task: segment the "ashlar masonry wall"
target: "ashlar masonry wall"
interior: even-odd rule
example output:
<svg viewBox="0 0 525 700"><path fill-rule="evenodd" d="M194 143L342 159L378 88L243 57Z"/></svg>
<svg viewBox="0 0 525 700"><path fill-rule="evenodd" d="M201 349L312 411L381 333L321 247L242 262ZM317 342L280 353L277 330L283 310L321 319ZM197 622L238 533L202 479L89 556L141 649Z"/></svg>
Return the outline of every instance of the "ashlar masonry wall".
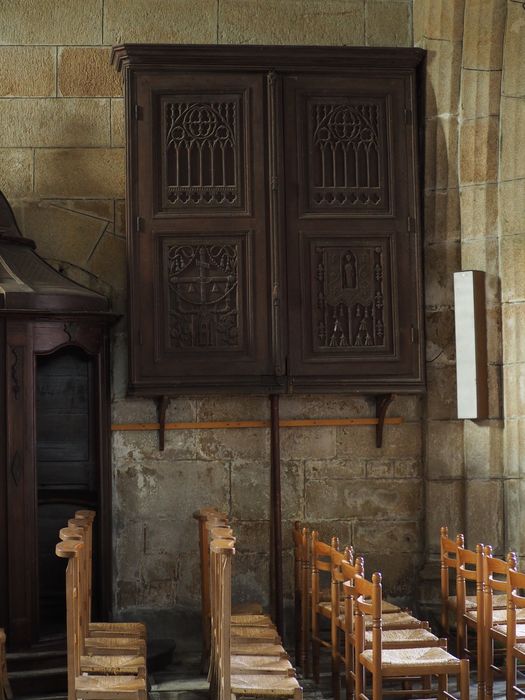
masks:
<svg viewBox="0 0 525 700"><path fill-rule="evenodd" d="M123 100L119 79L109 64L110 45L123 42L260 43L412 46L412 2L405 0L12 0L0 6L0 186L12 203L24 234L36 240L39 252L73 279L110 295L115 311L124 314L113 335L113 419L115 423L156 420L153 402L126 398L127 377ZM114 517L114 599L116 612L146 615L157 623L173 620L180 611L197 611L199 606L197 534L191 511L202 505L215 504L231 513L239 538L235 582L240 598L268 597L269 435L263 430L169 432L165 452L159 452L155 432L116 432L113 436ZM403 416L405 424L386 428L383 449L375 449L373 427L282 430L286 596L291 595L291 543L288 525L296 518L318 526L323 536L339 535L342 545L352 542L366 557L368 570L381 567L387 589L400 598L413 595L424 549L421 402L416 398L397 398L389 413ZM265 397L209 398L173 400L167 420L212 420L264 418L270 414ZM282 398L282 417L373 416L373 404L363 397L290 397Z"/></svg>

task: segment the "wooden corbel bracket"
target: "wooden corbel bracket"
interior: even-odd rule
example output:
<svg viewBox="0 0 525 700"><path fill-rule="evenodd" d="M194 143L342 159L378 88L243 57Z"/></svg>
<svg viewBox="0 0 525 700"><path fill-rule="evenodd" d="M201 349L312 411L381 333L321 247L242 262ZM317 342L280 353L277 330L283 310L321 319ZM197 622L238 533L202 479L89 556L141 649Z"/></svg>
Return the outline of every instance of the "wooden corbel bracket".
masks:
<svg viewBox="0 0 525 700"><path fill-rule="evenodd" d="M164 451L165 445L166 414L170 402L170 398L166 396L162 396L158 398L157 411L159 427L159 451Z"/></svg>
<svg viewBox="0 0 525 700"><path fill-rule="evenodd" d="M383 440L383 432L387 410L395 397L394 393L393 394L379 395L375 397L376 409L376 417L377 421L376 428L376 447L381 449Z"/></svg>

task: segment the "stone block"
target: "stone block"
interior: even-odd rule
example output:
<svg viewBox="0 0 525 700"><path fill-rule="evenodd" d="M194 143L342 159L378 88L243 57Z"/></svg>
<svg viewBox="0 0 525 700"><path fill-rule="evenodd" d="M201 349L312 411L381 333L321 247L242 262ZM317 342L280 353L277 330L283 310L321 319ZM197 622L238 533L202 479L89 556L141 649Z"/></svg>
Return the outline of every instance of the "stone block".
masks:
<svg viewBox="0 0 525 700"><path fill-rule="evenodd" d="M2 125L0 132L0 147L51 147L104 146L109 145L110 129L109 100L100 99L75 99L29 98L25 99L5 99L0 101L0 121Z"/></svg>
<svg viewBox="0 0 525 700"><path fill-rule="evenodd" d="M356 552L371 553L378 552L413 553L422 549L420 522L400 522L392 523L388 521L372 523L368 521L357 521L354 526L354 546ZM368 572L372 571L368 565Z"/></svg>
<svg viewBox="0 0 525 700"><path fill-rule="evenodd" d="M296 520L304 518L305 467L302 462L289 461L281 463L282 504L282 518L290 520Z"/></svg>
<svg viewBox="0 0 525 700"><path fill-rule="evenodd" d="M113 423L153 423L157 422L157 409L155 401L151 399L130 398L123 400L114 400L112 404L112 417ZM167 422L186 421L194 421L196 411L195 400L181 397L171 398L167 413Z"/></svg>
<svg viewBox="0 0 525 700"><path fill-rule="evenodd" d="M395 460L394 465L394 474L395 478L419 479L422 473L422 465L420 460L409 459L407 460Z"/></svg>
<svg viewBox="0 0 525 700"><path fill-rule="evenodd" d="M365 19L366 25L365 34L366 46L412 46L412 37L409 2L393 2L389 0L368 0L365 4Z"/></svg>
<svg viewBox="0 0 525 700"><path fill-rule="evenodd" d="M65 47L58 50L58 87L60 95L68 97L93 97L118 96L122 95L122 89L121 76L110 63L111 49L103 47Z"/></svg>
<svg viewBox="0 0 525 700"><path fill-rule="evenodd" d="M415 395L399 395L396 396L387 413L387 417L392 416L401 416L405 422L419 421L421 419L422 403L422 397Z"/></svg>
<svg viewBox="0 0 525 700"><path fill-rule="evenodd" d="M463 270L481 270L485 272L485 298L487 307L498 305L500 300L499 254L499 242L497 237L489 237L482 239L473 239L461 241L461 265Z"/></svg>
<svg viewBox="0 0 525 700"><path fill-rule="evenodd" d="M499 120L496 116L478 118L464 122L461 127L460 144L460 181L461 185L476 183L483 183L489 181L496 181L498 176Z"/></svg>
<svg viewBox="0 0 525 700"><path fill-rule="evenodd" d="M305 516L308 520L313 519L333 519L356 518L361 520L370 519L415 519L421 508L421 486L419 482L414 480L378 480L374 482L372 487L369 480L339 480L323 484L321 488L314 480L306 483L306 503Z"/></svg>
<svg viewBox="0 0 525 700"><path fill-rule="evenodd" d="M426 40L426 46L427 53L426 94L425 117L430 117L443 114L457 114L459 101L462 45L461 41Z"/></svg>
<svg viewBox="0 0 525 700"><path fill-rule="evenodd" d="M465 473L467 479L476 478L490 479L502 476L503 466L503 432L504 426L501 420L487 420L485 421L464 421L464 439Z"/></svg>
<svg viewBox="0 0 525 700"><path fill-rule="evenodd" d="M442 308L438 309L426 309L425 318L426 356L427 362L431 363L435 366L451 364L455 359L455 336L454 313L453 309L449 308Z"/></svg>
<svg viewBox="0 0 525 700"><path fill-rule="evenodd" d="M453 273L461 269L461 251L458 243L439 243L428 245L425 250L424 262L425 274L425 301L427 308L453 307Z"/></svg>
<svg viewBox="0 0 525 700"><path fill-rule="evenodd" d="M505 521L504 525L505 531L505 552L512 551L517 552L520 559L525 551L525 543L523 535L523 516L520 495L521 497L521 481L518 479L507 479L503 481L503 494L505 514Z"/></svg>
<svg viewBox="0 0 525 700"><path fill-rule="evenodd" d="M162 461L149 458L136 462L127 462L117 467L116 480L116 506L122 517L150 523L150 527L156 527L159 520L168 519L173 523L176 514L177 525L169 530L170 543L167 547L167 552L184 552L197 553L198 531L196 523L192 516L193 512L205 504L228 510L230 470L228 465L221 462L203 462L195 460L177 461L170 459ZM159 550L157 544L153 550Z"/></svg>
<svg viewBox="0 0 525 700"><path fill-rule="evenodd" d="M112 400L121 399L125 398L127 394L128 380L128 345L126 333L121 331L112 333L111 362L112 362L111 373L111 382Z"/></svg>
<svg viewBox="0 0 525 700"><path fill-rule="evenodd" d="M32 192L33 184L33 154L31 149L7 148L0 148L0 189L9 200L26 196Z"/></svg>
<svg viewBox="0 0 525 700"><path fill-rule="evenodd" d="M116 465L139 463L143 460L177 460L194 459L196 455L196 431L186 430L166 431L165 438L165 450L160 453L159 448L158 431L116 431L113 435L113 454Z"/></svg>
<svg viewBox="0 0 525 700"><path fill-rule="evenodd" d="M389 425L385 426L383 438L383 447L378 449L375 445L375 426L354 426L337 428L337 458L346 457L350 459L366 458L370 459L393 458L419 458L421 447L421 427L419 423L406 423L399 425Z"/></svg>
<svg viewBox="0 0 525 700"><path fill-rule="evenodd" d="M459 241L463 223L460 216L459 189L449 189L447 190L427 190L424 195L425 223L425 239L426 243L448 242Z"/></svg>
<svg viewBox="0 0 525 700"><path fill-rule="evenodd" d="M426 503L431 504L426 513L426 542L430 552L440 552L440 530L441 526L447 526L450 534L465 532L464 509L464 480L457 480L430 480L426 482Z"/></svg>
<svg viewBox="0 0 525 700"><path fill-rule="evenodd" d="M407 555L391 554L387 551L381 552L372 552L365 554L365 572L381 571L382 575L383 592L385 596L413 600L416 596L416 590L419 578L419 570L422 564L422 555L418 552Z"/></svg>
<svg viewBox="0 0 525 700"><path fill-rule="evenodd" d="M523 69L523 57L525 54L525 21L522 8L519 3L507 3L507 11L504 46L503 53L504 79L502 93L507 96L521 97L525 96L525 75Z"/></svg>
<svg viewBox="0 0 525 700"><path fill-rule="evenodd" d="M256 554L248 553L244 553L236 555L233 563L235 574L232 578L232 599L239 603L246 602L259 602L264 606L268 606L269 596L269 577L270 573L269 562L269 557L267 553L260 553Z"/></svg>
<svg viewBox="0 0 525 700"><path fill-rule="evenodd" d="M525 475L525 418L512 418L505 421L505 429L503 439L503 454L505 475L508 477L516 477Z"/></svg>
<svg viewBox="0 0 525 700"><path fill-rule="evenodd" d="M458 187L458 125L457 118L453 116L441 116L427 120L425 132L425 189L445 189Z"/></svg>
<svg viewBox="0 0 525 700"><path fill-rule="evenodd" d="M37 97L54 96L56 91L56 84L55 69L56 57L54 47L12 46L0 46L0 97Z"/></svg>
<svg viewBox="0 0 525 700"><path fill-rule="evenodd" d="M501 90L501 71L497 70L488 70L490 71L464 69L461 74L461 114L463 119L470 119L495 115L499 114Z"/></svg>
<svg viewBox="0 0 525 700"><path fill-rule="evenodd" d="M462 234L462 240L474 238L484 238L498 235L498 217L500 213L498 209L498 187L495 183L462 187L460 193L460 203Z"/></svg>
<svg viewBox="0 0 525 700"><path fill-rule="evenodd" d="M457 418L456 395L456 372L455 365L441 366L427 365L427 416L429 420L454 420Z"/></svg>
<svg viewBox="0 0 525 700"><path fill-rule="evenodd" d="M364 3L357 0L288 0L285 4L279 0L222 0L219 7L218 38L219 43L247 44L269 44L364 45Z"/></svg>
<svg viewBox="0 0 525 700"><path fill-rule="evenodd" d="M503 405L503 368L501 364L489 364L487 376L489 400L488 401L488 419L498 419L502 418L504 414Z"/></svg>
<svg viewBox="0 0 525 700"><path fill-rule="evenodd" d="M114 201L114 234L125 238L126 233L125 212L125 200L118 199Z"/></svg>
<svg viewBox="0 0 525 700"><path fill-rule="evenodd" d="M35 154L35 189L41 196L50 197L95 197L103 198L122 197L125 190L125 154L124 149L95 148L87 149L70 149L69 148L37 150Z"/></svg>
<svg viewBox="0 0 525 700"><path fill-rule="evenodd" d="M132 42L149 43L217 43L217 3L213 0L172 0L168 3L163 0L105 0L104 5L104 20L103 43L108 45Z"/></svg>
<svg viewBox="0 0 525 700"><path fill-rule="evenodd" d="M243 459L252 460L257 459L266 461L269 457L270 451L270 435L268 429L261 429L242 428L238 429L213 429L199 430L196 438L197 442L198 453L202 459Z"/></svg>
<svg viewBox="0 0 525 700"><path fill-rule="evenodd" d="M73 44L88 45L101 43L102 9L100 0L84 0L80 3L74 3L69 0L39 0L39 2L28 2L28 0L10 0L2 5L2 21L0 27L0 44L15 45L19 44L68 45Z"/></svg>
<svg viewBox="0 0 525 700"><path fill-rule="evenodd" d="M365 463L363 460L343 459L337 459L331 458L324 460L308 459L305 463L305 479L310 480L316 479L323 480L361 478L365 476Z"/></svg>
<svg viewBox="0 0 525 700"><path fill-rule="evenodd" d="M241 554L248 553L254 554L269 551L270 526L268 521L234 521L233 528L236 539L236 551ZM284 535L287 529L283 522L283 541Z"/></svg>
<svg viewBox="0 0 525 700"><path fill-rule="evenodd" d="M366 476L370 479L380 479L393 478L394 474L394 464L393 460L371 460L366 462Z"/></svg>
<svg viewBox="0 0 525 700"><path fill-rule="evenodd" d="M145 524L141 521L134 521L126 518L124 514L119 514L114 547L115 565L118 574L118 578L129 581L135 580L139 581L142 575L142 564L144 556L145 544Z"/></svg>
<svg viewBox="0 0 525 700"><path fill-rule="evenodd" d="M502 235L508 235L521 234L525 233L525 179L517 180L499 182L500 212L499 210L501 231Z"/></svg>
<svg viewBox="0 0 525 700"><path fill-rule="evenodd" d="M139 604L139 594L140 584L137 580L127 581L119 577L116 580L116 587L115 600L117 609L122 610L128 609Z"/></svg>
<svg viewBox="0 0 525 700"><path fill-rule="evenodd" d="M414 37L417 42L422 38L444 40L462 40L463 32L464 0L416 0L413 4Z"/></svg>
<svg viewBox="0 0 525 700"><path fill-rule="evenodd" d="M375 408L372 400L365 396L309 395L295 395L283 395L280 399L280 414L282 419L340 418L371 417L375 415Z"/></svg>
<svg viewBox="0 0 525 700"><path fill-rule="evenodd" d="M525 328L525 303L504 304L502 305L503 333L503 358L505 363L525 362L525 334L522 333Z"/></svg>
<svg viewBox="0 0 525 700"><path fill-rule="evenodd" d="M503 366L504 386L505 417L510 418L514 417L516 418L525 416L525 363L518 363Z"/></svg>
<svg viewBox="0 0 525 700"><path fill-rule="evenodd" d="M506 8L507 2L503 0L466 0L465 5L464 31L463 42L463 64L465 68L489 70L501 69Z"/></svg>
<svg viewBox="0 0 525 700"><path fill-rule="evenodd" d="M231 512L233 517L242 521L255 521L268 520L270 515L270 464L266 461L257 462L237 459L231 463Z"/></svg>
<svg viewBox="0 0 525 700"><path fill-rule="evenodd" d="M336 427L307 427L305 428L287 428L282 430L280 434L281 452L282 459L287 460L308 459L306 458L321 459L328 459L336 456Z"/></svg>
<svg viewBox="0 0 525 700"><path fill-rule="evenodd" d="M125 127L125 119L124 100L116 98L111 100L111 145L114 147L124 147L126 142Z"/></svg>
<svg viewBox="0 0 525 700"><path fill-rule="evenodd" d="M500 180L508 180L525 178L525 140L523 136L525 129L525 99L510 98L504 97L501 102L501 130L502 136L501 151Z"/></svg>
<svg viewBox="0 0 525 700"><path fill-rule="evenodd" d="M525 235L516 235L501 237L500 247L501 293L503 302L520 302L525 301Z"/></svg>
<svg viewBox="0 0 525 700"><path fill-rule="evenodd" d="M487 334L487 359L490 365L501 365L503 360L502 353L502 323L501 306L495 305L487 308L486 314Z"/></svg>
<svg viewBox="0 0 525 700"><path fill-rule="evenodd" d="M462 478L464 471L464 451L463 421L428 421L427 426L426 443L427 465L427 478L432 479L447 479Z"/></svg>
<svg viewBox="0 0 525 700"><path fill-rule="evenodd" d="M124 239L109 233L105 233L97 244L89 259L88 268L96 277L105 281L114 290L126 290L127 284L126 247Z"/></svg>
<svg viewBox="0 0 525 700"><path fill-rule="evenodd" d="M480 542L490 544L496 552L503 552L504 545L503 534L504 513L503 506L503 489L501 480L497 479L484 480L472 479L466 481L466 518L469 541L476 543ZM491 504L485 508L480 504Z"/></svg>
<svg viewBox="0 0 525 700"><path fill-rule="evenodd" d="M308 520L308 526L310 531L317 531L320 540L329 544L333 537L337 537L339 542L339 550L342 551L347 547L354 545L355 537L355 522L349 517L342 520L332 519Z"/></svg>
<svg viewBox="0 0 525 700"><path fill-rule="evenodd" d="M82 267L86 265L90 255L105 228L108 224L108 220L103 218L102 211L100 216L87 215L81 211L76 211L69 202L51 201L26 200L15 205L15 213L23 234L35 241L38 253L47 259L57 261L72 263Z"/></svg>

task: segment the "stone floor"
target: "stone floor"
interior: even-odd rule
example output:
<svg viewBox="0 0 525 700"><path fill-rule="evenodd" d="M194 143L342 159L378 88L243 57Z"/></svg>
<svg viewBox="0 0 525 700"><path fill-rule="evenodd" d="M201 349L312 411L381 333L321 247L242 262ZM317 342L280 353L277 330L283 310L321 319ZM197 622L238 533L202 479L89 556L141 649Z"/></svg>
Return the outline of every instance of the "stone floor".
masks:
<svg viewBox="0 0 525 700"><path fill-rule="evenodd" d="M181 649L175 652L172 663L162 671L156 672L150 675L151 687L150 700L208 700L208 685L205 677L200 674L200 655L197 651ZM300 681L304 688L304 700L327 700L331 698L329 669L327 664L321 679L321 686L317 687L311 679L301 679ZM505 700L505 690L503 682L498 682L494 690L494 700ZM471 684L470 697L474 699L477 695L476 686ZM454 683L452 679L450 687L454 688Z"/></svg>

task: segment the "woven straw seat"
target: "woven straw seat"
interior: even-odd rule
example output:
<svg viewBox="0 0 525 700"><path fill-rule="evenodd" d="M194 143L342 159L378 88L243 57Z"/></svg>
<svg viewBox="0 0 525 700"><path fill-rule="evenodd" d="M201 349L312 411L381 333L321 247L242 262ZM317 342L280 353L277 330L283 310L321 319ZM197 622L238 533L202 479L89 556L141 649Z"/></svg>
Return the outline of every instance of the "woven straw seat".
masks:
<svg viewBox="0 0 525 700"><path fill-rule="evenodd" d="M283 674L288 674L293 673L293 667L288 659L277 656L271 656L231 655L231 667L232 673L243 673L247 672L268 673L277 672Z"/></svg>
<svg viewBox="0 0 525 700"><path fill-rule="evenodd" d="M506 596L502 595L498 595L493 597L493 606L495 610L500 609L506 609ZM465 610L468 611L475 610L477 606L476 600L476 596L475 595L471 596L465 596ZM448 600L450 608L457 609L457 596L449 596Z"/></svg>
<svg viewBox="0 0 525 700"><path fill-rule="evenodd" d="M507 609L500 609L498 610L494 610L492 618L496 626L501 623L505 623L507 618ZM478 612L476 609L465 614L467 618L477 621L478 617ZM516 616L519 621L525 622L525 610L518 610Z"/></svg>
<svg viewBox="0 0 525 700"><path fill-rule="evenodd" d="M460 664L458 659L444 650L438 647L424 648L401 649L389 650L383 648L381 657L383 666L393 667L398 666L404 667L409 666L440 666L444 665L457 667ZM365 650L361 655L361 659L371 664L373 661L373 654L372 650Z"/></svg>
<svg viewBox="0 0 525 700"><path fill-rule="evenodd" d="M261 674L262 675L245 675L231 674L231 692L236 695L278 696L293 696L300 688L299 684L294 677L285 677Z"/></svg>
<svg viewBox="0 0 525 700"><path fill-rule="evenodd" d="M90 636L115 636L134 637L138 637L145 640L147 636L146 627L143 623L127 622L90 622L88 630Z"/></svg>
<svg viewBox="0 0 525 700"><path fill-rule="evenodd" d="M256 602L247 602L243 603L239 603L232 605L232 616L237 614L241 615L258 615L263 614L263 608L261 604Z"/></svg>
<svg viewBox="0 0 525 700"><path fill-rule="evenodd" d="M517 624L515 630L516 628L516 639L520 641L525 641L525 624ZM507 624L496 624L491 628L496 634L507 635Z"/></svg>
<svg viewBox="0 0 525 700"><path fill-rule="evenodd" d="M81 697L85 700L106 700L108 691L130 691L130 695L140 690L144 687L144 681L134 676L129 675L125 676L83 676L76 679L76 683L75 690L82 693Z"/></svg>
<svg viewBox="0 0 525 700"><path fill-rule="evenodd" d="M232 614L231 619L231 624L234 625L257 626L268 626L273 624L270 617L266 615L262 614Z"/></svg>
<svg viewBox="0 0 525 700"><path fill-rule="evenodd" d="M514 645L514 649L521 654L525 655L525 643L519 643Z"/></svg>
<svg viewBox="0 0 525 700"><path fill-rule="evenodd" d="M146 644L144 640L137 638L116 637L112 638L100 637L85 638L85 650L90 655L106 654L109 655L120 655L129 654L146 656Z"/></svg>
<svg viewBox="0 0 525 700"><path fill-rule="evenodd" d="M428 644L436 641L439 639L433 633L426 629L421 629L413 628L415 629L393 630L389 630L383 631L382 638L385 648L391 648L391 645L413 643L424 643ZM372 632L367 630L365 633L365 643L367 646L372 643Z"/></svg>
<svg viewBox="0 0 525 700"><path fill-rule="evenodd" d="M92 656L81 656L81 668L84 673L97 674L95 673L113 675L138 674L140 668L145 667L145 659L141 656L118 655L110 656L105 655L101 656L94 655Z"/></svg>
<svg viewBox="0 0 525 700"><path fill-rule="evenodd" d="M279 656L283 658L288 658L288 655L283 646L279 644L261 643L260 644L240 641L232 641L231 646L231 653L236 655L253 656Z"/></svg>
<svg viewBox="0 0 525 700"><path fill-rule="evenodd" d="M231 634L232 638L252 639L254 642L268 640L277 643L279 637L274 628L251 626L235 626L231 628Z"/></svg>

